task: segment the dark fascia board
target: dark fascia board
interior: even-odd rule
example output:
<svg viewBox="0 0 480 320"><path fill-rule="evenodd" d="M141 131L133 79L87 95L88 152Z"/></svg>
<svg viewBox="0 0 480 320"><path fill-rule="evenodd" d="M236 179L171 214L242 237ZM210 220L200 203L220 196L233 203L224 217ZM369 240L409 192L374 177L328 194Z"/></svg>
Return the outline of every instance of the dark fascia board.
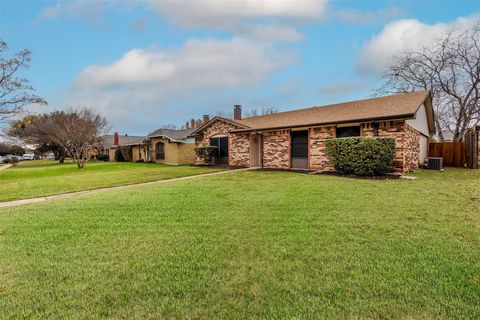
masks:
<svg viewBox="0 0 480 320"><path fill-rule="evenodd" d="M245 128L249 128L249 127L237 122L233 121L233 120L218 116L215 116L206 123L202 125L202 126L198 128L188 136L186 137L195 137L199 136L201 131L202 131L206 128L212 124L217 120L226 122L233 125Z"/></svg>
<svg viewBox="0 0 480 320"><path fill-rule="evenodd" d="M356 119L341 121L321 122L286 126L269 127L259 128L252 128L233 130L230 132L235 133L245 133L253 131L265 131L278 130L292 128L310 127L319 126L326 126L330 125L351 123L362 122L382 121L386 120L390 120L409 119L414 118L415 113L410 113L412 114L407 114L391 116L383 117L373 117L360 119Z"/></svg>
<svg viewBox="0 0 480 320"><path fill-rule="evenodd" d="M170 140L170 142L179 143L183 143L185 142L181 140L177 140L169 137L170 136L164 135L153 135L151 136L147 136L145 139L145 141L147 141L153 138L165 138Z"/></svg>

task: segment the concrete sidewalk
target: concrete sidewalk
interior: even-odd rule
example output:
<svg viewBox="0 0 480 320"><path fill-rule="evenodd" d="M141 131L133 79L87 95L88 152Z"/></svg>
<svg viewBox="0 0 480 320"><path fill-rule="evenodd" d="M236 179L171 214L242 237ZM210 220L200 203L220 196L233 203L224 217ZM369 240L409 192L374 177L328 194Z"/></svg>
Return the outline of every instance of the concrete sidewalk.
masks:
<svg viewBox="0 0 480 320"><path fill-rule="evenodd" d="M0 171L8 168L12 166L11 164L8 164L4 165L0 165Z"/></svg>
<svg viewBox="0 0 480 320"><path fill-rule="evenodd" d="M15 206L20 205L36 203L54 200L71 198L76 196L92 194L101 193L118 190L123 190L135 188L144 186L153 185L172 182L185 180L189 180L204 177L232 173L236 172L243 171L257 170L259 168L246 168L242 169L238 169L209 173L176 178L133 184L118 186L95 189L61 194L42 197L25 199L9 201L5 202L0 202L0 208Z"/></svg>

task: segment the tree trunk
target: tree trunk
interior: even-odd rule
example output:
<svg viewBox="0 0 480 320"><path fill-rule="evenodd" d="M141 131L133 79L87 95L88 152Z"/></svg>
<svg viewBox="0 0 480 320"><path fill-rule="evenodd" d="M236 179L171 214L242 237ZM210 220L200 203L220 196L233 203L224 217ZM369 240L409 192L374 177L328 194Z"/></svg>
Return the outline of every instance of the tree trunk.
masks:
<svg viewBox="0 0 480 320"><path fill-rule="evenodd" d="M436 135L440 141L441 142L445 141L444 140L443 134L442 132L442 128L437 116L435 116L435 127Z"/></svg>
<svg viewBox="0 0 480 320"><path fill-rule="evenodd" d="M60 161L59 162L59 164L63 164L65 159L65 150L63 148L59 148L58 150L57 148L57 156L56 160Z"/></svg>

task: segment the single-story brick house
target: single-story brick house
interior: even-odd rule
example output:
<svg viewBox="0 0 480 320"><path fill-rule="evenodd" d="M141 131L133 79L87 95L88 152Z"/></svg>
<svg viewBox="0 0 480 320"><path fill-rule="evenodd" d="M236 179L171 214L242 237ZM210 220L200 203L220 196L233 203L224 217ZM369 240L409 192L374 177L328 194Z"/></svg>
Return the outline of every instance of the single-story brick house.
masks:
<svg viewBox="0 0 480 320"><path fill-rule="evenodd" d="M422 91L375 98L296 110L267 115L242 118L240 105L234 106L234 119L214 117L191 133L197 146L217 145L215 161L235 167L257 167L281 169L324 170L333 169L325 153L325 140L338 137L358 136L379 137L392 137L396 139L396 152L394 160L394 171L405 173L417 169L427 156L429 138L434 131L434 116L431 97L429 91ZM202 163L201 159L197 158L197 164Z"/></svg>

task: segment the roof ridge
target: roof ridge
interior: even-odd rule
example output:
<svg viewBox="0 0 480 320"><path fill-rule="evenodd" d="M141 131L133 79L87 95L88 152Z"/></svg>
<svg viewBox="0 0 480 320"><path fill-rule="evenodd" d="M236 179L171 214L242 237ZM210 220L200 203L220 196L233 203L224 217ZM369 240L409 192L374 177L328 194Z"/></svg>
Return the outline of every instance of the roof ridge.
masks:
<svg viewBox="0 0 480 320"><path fill-rule="evenodd" d="M423 90L421 91L405 92L401 93L393 94L385 96L368 98L349 101L334 103L323 105L312 106L304 108L299 109L289 110L279 112L270 114L253 116L249 117L243 118L239 121L246 120L255 119L274 116L284 114L313 109L331 107L341 105L356 104L356 103L383 99L403 95L419 94L422 93L428 94L430 92L427 90Z"/></svg>

